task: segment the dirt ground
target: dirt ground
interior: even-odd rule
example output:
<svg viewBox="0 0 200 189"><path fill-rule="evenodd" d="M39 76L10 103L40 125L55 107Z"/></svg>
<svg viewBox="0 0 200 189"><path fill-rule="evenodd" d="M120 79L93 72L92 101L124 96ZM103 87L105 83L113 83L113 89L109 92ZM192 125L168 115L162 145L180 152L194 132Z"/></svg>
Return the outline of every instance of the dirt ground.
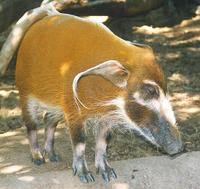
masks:
<svg viewBox="0 0 200 189"><path fill-rule="evenodd" d="M128 40L144 43L150 45L154 50L157 57L158 63L162 65L168 82L168 88L170 96L176 115L178 123L187 151L195 151L200 150L200 62L200 16L195 16L190 18L189 18L174 26L170 27L164 27L156 28L148 26L135 27L136 25L132 19L120 19L109 22L108 25L116 34ZM19 98L17 89L15 87L14 74L12 65L5 77L1 78L0 83L0 138L2 138L4 142L0 144L2 149L13 150L26 151L28 159L29 157L28 141L21 141L21 134L26 135L23 124L21 117L21 112L19 106ZM160 152L142 139L131 133L125 133L117 132L113 135L113 139L108 150L108 156L109 160L117 160L148 156L157 155L162 154ZM58 147L57 151L62 154L64 150L71 154L71 146L69 138L65 131L64 126L60 124L57 134L58 139L56 143ZM94 139L92 132L88 132L87 152L87 159L90 163L94 161ZM20 134L17 141L12 141L12 134L7 131L12 131L13 135L17 136L19 132ZM63 160L67 162L71 162L71 155L66 157L64 156ZM5 32L0 37L0 43L1 45L7 33ZM18 143L23 145L24 148L15 148ZM11 161L15 159L17 161L16 157L9 157ZM42 130L40 130L41 137Z"/></svg>

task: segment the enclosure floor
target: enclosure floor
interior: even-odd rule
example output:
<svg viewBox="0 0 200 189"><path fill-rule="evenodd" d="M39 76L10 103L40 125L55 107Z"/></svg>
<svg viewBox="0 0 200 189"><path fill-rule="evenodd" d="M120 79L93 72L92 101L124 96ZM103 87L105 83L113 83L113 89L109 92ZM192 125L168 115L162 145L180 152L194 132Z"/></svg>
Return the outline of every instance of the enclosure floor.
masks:
<svg viewBox="0 0 200 189"><path fill-rule="evenodd" d="M24 131L24 129L18 129L15 131L0 135L0 142L1 146L0 157L0 189L34 189L43 188L54 189L63 188L76 189L80 188L84 189L101 189L105 188L110 189L183 189L199 189L200 181L200 152L192 152L183 154L173 159L167 156L158 156L143 158L138 158L131 160L124 160L111 162L111 165L115 168L119 178L111 181L108 185L104 183L100 175L96 175L94 167L90 162L89 166L95 177L95 183L86 184L80 183L78 177L73 176L72 172L65 160L60 163L52 163L48 162L45 164L40 166L36 166L31 163L28 153L28 146ZM59 150L63 149L61 152L64 159L69 156L71 156L71 151L66 151L66 145L60 143L56 146ZM58 130L56 138L64 143L67 142L61 133L63 132L63 128Z"/></svg>

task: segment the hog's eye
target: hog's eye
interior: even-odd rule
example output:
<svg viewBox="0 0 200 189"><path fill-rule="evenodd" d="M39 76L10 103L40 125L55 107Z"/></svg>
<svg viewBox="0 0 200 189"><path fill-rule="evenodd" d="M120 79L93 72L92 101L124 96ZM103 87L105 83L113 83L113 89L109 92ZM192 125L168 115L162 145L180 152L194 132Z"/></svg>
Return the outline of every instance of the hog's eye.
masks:
<svg viewBox="0 0 200 189"><path fill-rule="evenodd" d="M144 99L145 98L158 98L159 96L159 90L157 86L155 85L148 84L144 84L142 88L143 90Z"/></svg>

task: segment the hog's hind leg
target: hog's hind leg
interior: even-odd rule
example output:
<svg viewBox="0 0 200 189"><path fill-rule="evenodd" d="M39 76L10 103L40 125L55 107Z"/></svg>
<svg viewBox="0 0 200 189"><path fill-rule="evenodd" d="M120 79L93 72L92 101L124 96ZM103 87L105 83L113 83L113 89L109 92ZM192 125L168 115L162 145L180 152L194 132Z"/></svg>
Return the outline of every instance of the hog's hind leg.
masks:
<svg viewBox="0 0 200 189"><path fill-rule="evenodd" d="M57 125L60 120L60 115L53 114L52 112L48 112L45 114L44 121L46 126L45 129L45 143L44 147L43 156L48 159L52 162L57 162L61 161L61 157L57 154L55 153L54 148L54 135L56 128Z"/></svg>
<svg viewBox="0 0 200 189"><path fill-rule="evenodd" d="M30 147L32 158L33 163L37 165L40 165L46 162L43 156L39 147L37 133L37 129L39 122L38 124L37 117L37 107L33 103L22 97L21 97L22 113L23 119L25 123L25 125L27 129L27 133Z"/></svg>

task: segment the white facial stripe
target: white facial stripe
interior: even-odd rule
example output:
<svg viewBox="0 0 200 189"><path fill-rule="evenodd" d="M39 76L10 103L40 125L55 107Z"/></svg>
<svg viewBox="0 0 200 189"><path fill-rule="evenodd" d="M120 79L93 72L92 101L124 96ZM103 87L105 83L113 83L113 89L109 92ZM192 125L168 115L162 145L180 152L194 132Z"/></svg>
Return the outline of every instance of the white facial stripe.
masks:
<svg viewBox="0 0 200 189"><path fill-rule="evenodd" d="M176 121L174 113L172 107L168 98L168 96L164 96L164 93L161 100L162 107L161 105L162 109L162 112L168 121L174 126L176 125Z"/></svg>
<svg viewBox="0 0 200 189"><path fill-rule="evenodd" d="M133 96L136 102L141 105L146 107L158 113L159 113L161 108L160 109L160 104L159 100L154 99L147 101L146 101L142 98L140 96L139 92L135 92Z"/></svg>
<svg viewBox="0 0 200 189"><path fill-rule="evenodd" d="M144 80L144 83L155 85L159 88L160 95L158 99L146 100L145 100L140 96L139 92L135 92L133 95L134 98L137 103L148 108L149 109L155 112L159 115L160 115L164 116L167 120L168 121L174 126L175 126L176 122L175 116L171 105L167 95L165 96L164 92L163 91L155 82L147 80Z"/></svg>
<svg viewBox="0 0 200 189"><path fill-rule="evenodd" d="M128 129L133 130L134 130L142 136L144 137L150 142L155 145L159 147L159 146L155 140L153 136L151 137L145 134L142 130L135 122L130 119L126 113L125 108L125 100L121 97L119 97L110 101L105 102L104 105L105 106L107 106L114 105L118 107L118 108L119 109L114 112L117 116L120 120L121 119L119 122L122 120L122 122L123 126L128 127Z"/></svg>
<svg viewBox="0 0 200 189"><path fill-rule="evenodd" d="M155 85L159 87L156 82L149 80L144 80L143 83L148 84Z"/></svg>

